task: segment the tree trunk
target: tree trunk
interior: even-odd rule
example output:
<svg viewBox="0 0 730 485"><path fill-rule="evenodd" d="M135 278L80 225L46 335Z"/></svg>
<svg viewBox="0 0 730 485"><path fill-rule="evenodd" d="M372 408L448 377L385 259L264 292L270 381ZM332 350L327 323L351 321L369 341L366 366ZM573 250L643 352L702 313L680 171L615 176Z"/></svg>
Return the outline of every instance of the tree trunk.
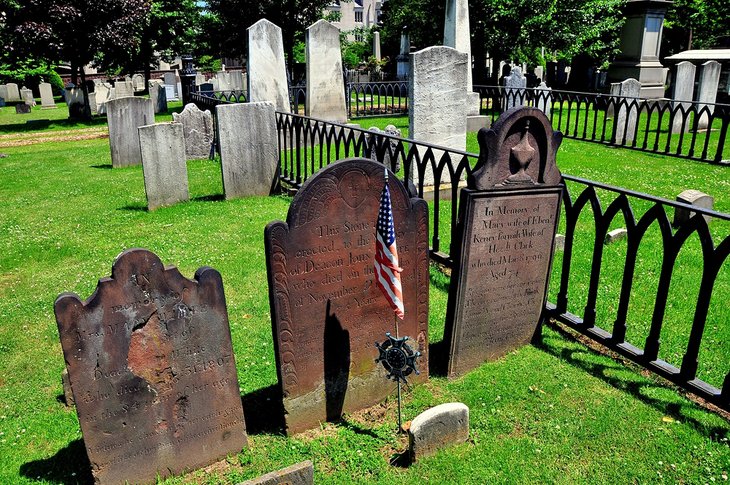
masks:
<svg viewBox="0 0 730 485"><path fill-rule="evenodd" d="M92 119L91 113L89 99L88 87L86 83L85 73L83 67L80 68L80 73L82 89L84 101L83 119L90 120Z"/></svg>

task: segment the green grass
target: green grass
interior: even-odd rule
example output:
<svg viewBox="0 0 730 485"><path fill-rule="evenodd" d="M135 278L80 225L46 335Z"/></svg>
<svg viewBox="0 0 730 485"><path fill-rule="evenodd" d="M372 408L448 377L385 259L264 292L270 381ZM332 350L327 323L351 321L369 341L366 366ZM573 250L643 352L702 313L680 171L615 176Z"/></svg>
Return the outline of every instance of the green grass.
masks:
<svg viewBox="0 0 730 485"><path fill-rule="evenodd" d="M220 166L211 161L188 162L191 202L147 213L141 166L112 170L107 139L98 139L5 148L0 168L0 483L75 483L89 478L83 467L81 436L75 412L59 402L63 359L52 307L57 294L69 290L88 298L122 249L146 246L189 278L203 264L217 268L223 276L240 388L247 404L245 411L251 429L250 448L226 460L214 471L169 479L165 483L233 483L310 458L315 464L315 480L324 483L527 483L719 483L730 469L730 426L724 418L703 410L654 378L594 352L552 327L545 328L543 344L524 348L452 382L438 376L406 393L405 416L408 420L432 405L458 400L470 406L471 433L469 442L443 451L407 469L387 463L407 448L405 440L394 435L395 407L392 399L368 412L345 417L345 422L292 438L283 437L267 427L267 388L276 384L263 247L263 228L269 221L285 218L290 199L284 196L223 201ZM558 156L562 171L648 191L653 187L669 198L690 185L716 195L716 207L728 212L728 175L718 167L566 140ZM432 267L430 298L430 338L435 350L443 337L448 278ZM728 332L726 296L717 303L721 318L714 324ZM378 119L363 121L364 127L394 123L403 129L403 119ZM713 337L729 353L726 333Z"/></svg>

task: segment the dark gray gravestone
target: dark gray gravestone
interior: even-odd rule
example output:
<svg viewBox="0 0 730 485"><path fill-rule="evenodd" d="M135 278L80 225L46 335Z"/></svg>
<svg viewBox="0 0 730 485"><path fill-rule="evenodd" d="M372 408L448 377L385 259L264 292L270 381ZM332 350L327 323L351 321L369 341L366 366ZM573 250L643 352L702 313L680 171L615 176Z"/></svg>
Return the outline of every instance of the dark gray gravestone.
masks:
<svg viewBox="0 0 730 485"><path fill-rule="evenodd" d="M19 104L16 104L15 107L16 114L27 114L31 113L31 106L27 104L23 103Z"/></svg>
<svg viewBox="0 0 730 485"><path fill-rule="evenodd" d="M448 376L459 376L488 360L494 360L530 341L540 321L550 272L555 231L557 224L562 191L561 176L555 164L555 155L562 138L562 134L553 131L547 117L537 108L515 108L504 113L491 130L481 129L478 136L481 150L479 164L474 174L468 180L468 188L462 191L458 232L460 242L455 255L456 267L451 279L445 335L449 353Z"/></svg>
<svg viewBox="0 0 730 485"><path fill-rule="evenodd" d="M113 264L111 277L101 279L94 294L84 303L74 294L61 294L55 302L56 318L82 433L96 483L154 482L156 478L207 465L248 445L221 277L217 271L206 267L199 269L193 281L183 277L175 267L165 267L156 255L144 249L132 249L122 253Z"/></svg>
<svg viewBox="0 0 730 485"><path fill-rule="evenodd" d="M323 421L340 419L342 412L351 412L376 404L394 391L394 382L385 379L386 372L375 361L379 352L373 343L384 341L386 332L395 333L395 315L374 281L375 229L384 177L384 165L365 159L351 159L332 164L317 173L305 183L292 202L285 222L273 222L267 226L265 233L269 290L278 374L283 396L287 433L292 434L317 426ZM428 378L428 222L427 205L422 199L410 198L402 184L391 173L389 181L401 275L405 313L404 321L399 321L399 333L415 339L411 344L424 355L417 362L421 375L412 377L412 382L421 382Z"/></svg>

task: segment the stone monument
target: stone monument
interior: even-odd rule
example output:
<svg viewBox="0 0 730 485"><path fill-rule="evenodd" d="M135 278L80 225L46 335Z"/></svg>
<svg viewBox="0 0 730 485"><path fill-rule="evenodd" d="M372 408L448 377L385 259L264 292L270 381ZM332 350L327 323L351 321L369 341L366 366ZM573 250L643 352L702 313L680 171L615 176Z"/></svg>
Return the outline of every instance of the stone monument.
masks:
<svg viewBox="0 0 730 485"><path fill-rule="evenodd" d="M75 294L64 293L55 301L55 313L83 439L96 483L154 483L157 478L210 464L247 446L247 439L221 277L213 268L199 268L193 281L183 277L174 266L165 267L156 255L144 249L131 249L119 255L112 268L112 276L100 279L95 293L84 302Z"/></svg>
<svg viewBox="0 0 730 485"><path fill-rule="evenodd" d="M41 105L43 109L52 108L57 108L54 98L53 99L52 87L50 83L39 83L39 91L41 99Z"/></svg>
<svg viewBox="0 0 730 485"><path fill-rule="evenodd" d="M339 419L343 412L353 412L377 403L393 392L395 384L385 378L386 371L374 361L380 355L374 344L383 340L387 331L395 334L394 313L374 280L375 230L384 178L384 165L366 159L348 159L327 166L308 179L291 203L286 222L276 221L266 227L265 236L269 291L278 375L283 396L287 433L294 434L317 426L322 422ZM391 173L389 181L401 275L405 320L398 320L399 334L413 338L412 347L423 354L418 362L419 376L414 375L411 382L423 382L428 376L428 209L424 200L410 197L402 183Z"/></svg>
<svg viewBox="0 0 730 485"><path fill-rule="evenodd" d="M677 64L676 69L676 75L673 81L673 93L672 98L675 102L672 103L672 111L673 115L672 124L672 133L679 133L688 131L690 127L691 109L693 105L694 87L695 82L696 66L692 63L688 61L684 61Z"/></svg>
<svg viewBox="0 0 730 485"><path fill-rule="evenodd" d="M515 107L523 106L525 103L527 79L522 73L521 68L517 66L512 68L509 76L505 76L504 81L504 110L506 111Z"/></svg>
<svg viewBox="0 0 730 485"><path fill-rule="evenodd" d="M344 92L345 88L340 46L340 32L338 28L324 20L319 20L306 30L306 81L307 87L305 105L305 111L307 116L337 123L347 123L347 113Z"/></svg>
<svg viewBox="0 0 730 485"><path fill-rule="evenodd" d="M183 124L174 123L160 123L139 127L139 133L145 189L149 210L189 200L188 184Z"/></svg>
<svg viewBox="0 0 730 485"><path fill-rule="evenodd" d="M641 101L639 98L641 90L641 83L632 77L619 83L620 98L615 98L617 111L614 122L615 143L621 145L628 145L633 143L635 139L640 105Z"/></svg>
<svg viewBox="0 0 730 485"><path fill-rule="evenodd" d="M496 359L529 342L541 321L551 266L554 236L557 225L562 191L561 176L555 164L555 155L562 139L560 132L554 132L547 117L538 108L513 108L503 114L490 130L484 129L479 131L480 157L475 173L467 179L468 188L461 191L454 271L451 278L444 340L449 351L448 376L456 378L486 361Z"/></svg>
<svg viewBox="0 0 730 485"><path fill-rule="evenodd" d="M186 105L181 113L173 113L173 121L177 122L182 124L184 129L185 153L188 159L194 159L209 158L214 137L214 131L212 115L209 110L201 111L193 102Z"/></svg>
<svg viewBox="0 0 730 485"><path fill-rule="evenodd" d="M266 101L274 103L277 111L287 112L291 111L281 28L265 19L261 19L248 28L248 57L247 61L248 101L253 102Z"/></svg>
<svg viewBox="0 0 730 485"><path fill-rule="evenodd" d="M711 60L702 64L702 68L700 74L700 78L698 100L700 104L698 104L698 110L699 118L697 128L699 130L707 129L709 125L709 118L714 112L721 70L721 65L718 61Z"/></svg>
<svg viewBox="0 0 730 485"><path fill-rule="evenodd" d="M112 166L116 168L140 164L142 160L141 155L138 127L153 124L155 120L153 108L151 100L139 97L123 97L111 100L106 103L109 132L109 140L111 152Z"/></svg>

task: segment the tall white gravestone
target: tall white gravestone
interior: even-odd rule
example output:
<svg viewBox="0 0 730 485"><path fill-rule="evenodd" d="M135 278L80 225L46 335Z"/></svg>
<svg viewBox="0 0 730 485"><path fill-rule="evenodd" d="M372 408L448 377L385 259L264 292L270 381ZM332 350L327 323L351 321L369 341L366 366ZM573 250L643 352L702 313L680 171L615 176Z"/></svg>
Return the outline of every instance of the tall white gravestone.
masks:
<svg viewBox="0 0 730 485"><path fill-rule="evenodd" d="M153 210L159 207L172 205L178 202L189 200L188 184L184 144L183 125L173 122L168 122L139 127L139 134L145 189L148 202L148 209Z"/></svg>
<svg viewBox="0 0 730 485"><path fill-rule="evenodd" d="M466 147L466 118L464 110L467 88L466 69L467 55L450 47L432 46L410 55L409 89L409 132L411 139L463 151ZM424 184L431 186L434 182L434 176L429 164L424 174ZM437 150L434 154L437 165L443 152ZM421 150L421 159L426 155L425 150Z"/></svg>
<svg viewBox="0 0 730 485"><path fill-rule="evenodd" d="M709 115L714 114L714 106L715 105L721 70L721 63L712 60L704 63L701 70L698 99L699 103L698 108L699 118L697 128L699 130L707 129L709 122Z"/></svg>
<svg viewBox="0 0 730 485"><path fill-rule="evenodd" d="M274 104L267 102L246 103L219 105L216 109L218 134L221 153L221 164L225 199L252 196L268 196L277 182L278 150L278 138Z"/></svg>
<svg viewBox="0 0 730 485"><path fill-rule="evenodd" d="M616 136L614 141L618 144L629 144L633 142L635 138L637 121L639 112L639 98L641 91L641 84L637 79L630 78L620 83L620 98L618 98L618 111L614 123Z"/></svg>
<svg viewBox="0 0 730 485"><path fill-rule="evenodd" d="M39 89L41 100L41 104L42 108L57 108L54 100L52 91L52 87L50 83L39 83Z"/></svg>
<svg viewBox="0 0 730 485"><path fill-rule="evenodd" d="M7 92L7 96L6 101L21 101L20 94L17 83L6 83Z"/></svg>
<svg viewBox="0 0 730 485"><path fill-rule="evenodd" d="M678 133L687 131L689 127L690 114L688 110L692 107L693 96L694 92L694 84L696 69L695 65L688 61L684 61L677 64L676 75L674 81L674 88L672 97L675 101L672 106L674 117L672 124L672 133Z"/></svg>
<svg viewBox="0 0 730 485"><path fill-rule="evenodd" d="M248 28L248 62L247 66L248 94L248 101L253 102L267 101L273 103L278 111L291 112L281 28L265 19L261 19Z"/></svg>
<svg viewBox="0 0 730 485"><path fill-rule="evenodd" d="M114 168L140 164L142 160L138 127L154 124L154 112L151 100L139 97L124 97L111 100L106 103L112 164Z"/></svg>
<svg viewBox="0 0 730 485"><path fill-rule="evenodd" d="M469 116L475 116L479 114L479 94L472 92L472 80L471 57L469 10L468 0L446 0L446 6L444 28L444 40L443 45L454 48L458 51L467 54L467 62L466 67L467 73L467 99L466 114Z"/></svg>
<svg viewBox="0 0 730 485"><path fill-rule="evenodd" d="M346 123L347 117L344 89L344 81L340 45L340 32L338 28L324 20L320 20L307 29L306 36L306 77L307 91L305 107L305 111L308 116L338 123Z"/></svg>

